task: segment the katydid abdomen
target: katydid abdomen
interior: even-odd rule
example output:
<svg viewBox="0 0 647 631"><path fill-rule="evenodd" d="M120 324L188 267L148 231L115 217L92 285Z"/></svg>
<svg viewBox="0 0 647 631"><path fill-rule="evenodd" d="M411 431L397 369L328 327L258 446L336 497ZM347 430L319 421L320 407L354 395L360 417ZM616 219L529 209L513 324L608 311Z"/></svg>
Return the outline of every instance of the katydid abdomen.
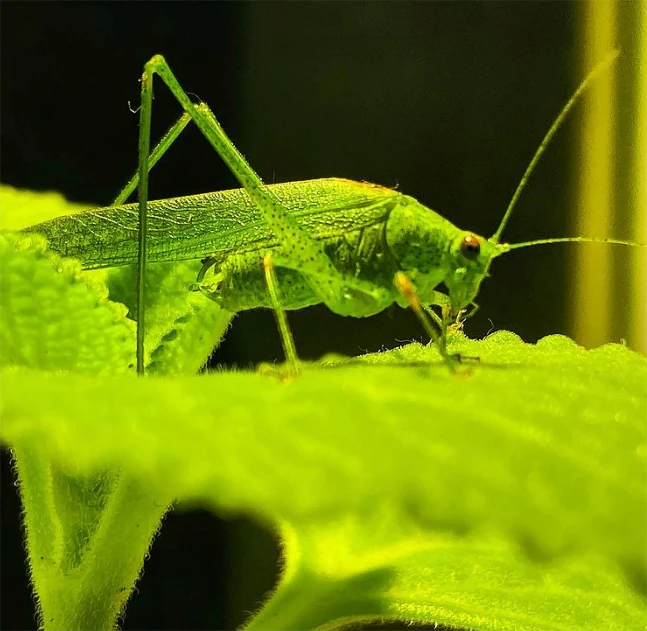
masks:
<svg viewBox="0 0 647 631"><path fill-rule="evenodd" d="M386 221L381 222L350 231L341 236L322 238L324 251L344 279L369 283L385 289L382 300L367 299L361 294L354 295L352 302L346 303L347 315L362 317L373 315L401 298L392 282L399 268L386 243ZM228 254L214 261L213 270L215 282L211 297L225 309L236 312L259 307L273 307L263 272L263 259L268 250L265 245L241 254ZM307 278L297 270L286 267L281 246L277 244L271 249L276 270L283 308L291 310L303 308L322 302Z"/></svg>

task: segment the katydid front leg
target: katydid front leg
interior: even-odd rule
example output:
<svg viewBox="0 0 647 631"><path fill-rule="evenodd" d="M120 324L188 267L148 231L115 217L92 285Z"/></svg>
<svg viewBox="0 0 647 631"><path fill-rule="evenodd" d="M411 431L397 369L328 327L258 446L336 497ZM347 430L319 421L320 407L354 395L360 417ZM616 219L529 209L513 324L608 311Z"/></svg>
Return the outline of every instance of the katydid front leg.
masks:
<svg viewBox="0 0 647 631"><path fill-rule="evenodd" d="M397 289L405 299L421 323L429 337L436 345L444 361L453 372L455 368L455 358L447 353L446 343L448 315L451 309L449 297L439 292L434 292L432 303L423 307L418 296L415 286L409 277L403 272L398 272L394 280L395 285ZM440 318L431 310L431 306L441 306L442 317Z"/></svg>

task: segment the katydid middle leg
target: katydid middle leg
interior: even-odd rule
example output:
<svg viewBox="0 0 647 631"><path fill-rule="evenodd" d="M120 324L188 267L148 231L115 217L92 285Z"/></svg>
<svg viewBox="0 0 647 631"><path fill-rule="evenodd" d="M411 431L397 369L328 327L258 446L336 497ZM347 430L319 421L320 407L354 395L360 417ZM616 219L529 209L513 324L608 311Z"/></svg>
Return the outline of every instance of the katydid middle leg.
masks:
<svg viewBox="0 0 647 631"><path fill-rule="evenodd" d="M272 254L269 251L264 257L263 264L266 282L274 310L288 368L291 376L297 375L299 371L297 358L294 341L281 300L280 291L272 258Z"/></svg>
<svg viewBox="0 0 647 631"><path fill-rule="evenodd" d="M292 334L288 324L286 315L281 299L281 294L274 263L272 253L268 251L263 258L263 267L266 284L272 307L275 314L277 325L290 375L293 376L299 373L299 363ZM202 266L197 276L196 283L192 286L192 290L202 292L205 297L219 304L220 293L219 288L221 283L225 281L227 274L222 269L214 275L214 279L208 289L203 282L205 275L215 264L216 260L212 258L207 258L202 261Z"/></svg>

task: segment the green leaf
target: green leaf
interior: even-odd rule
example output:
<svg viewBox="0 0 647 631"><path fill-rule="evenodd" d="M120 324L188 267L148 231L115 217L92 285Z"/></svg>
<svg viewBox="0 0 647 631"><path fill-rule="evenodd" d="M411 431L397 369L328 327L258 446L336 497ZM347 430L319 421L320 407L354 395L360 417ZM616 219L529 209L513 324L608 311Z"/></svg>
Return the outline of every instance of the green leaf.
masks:
<svg viewBox="0 0 647 631"><path fill-rule="evenodd" d="M75 261L62 259L47 250L44 240L36 235L25 236L18 233L1 233L0 238L0 293L2 300L0 311L0 338L3 365L18 365L47 370L70 370L93 374L115 374L126 371L134 365L134 323L126 318L126 309L121 305L109 301L107 289L99 278L90 279Z"/></svg>
<svg viewBox="0 0 647 631"><path fill-rule="evenodd" d="M430 622L452 628L489 630L511 629L533 631L588 629L642 630L647 626L647 612L643 598L628 589L618 569L594 554L576 555L550 563L534 564L511 542L483 531L469 535L425 531L383 505L370 513L345 516L335 520L283 526L282 535L285 564L283 577L273 597L246 625L246 631L265 629L337 629L353 623L404 620L425 624Z"/></svg>
<svg viewBox="0 0 647 631"><path fill-rule="evenodd" d="M18 370L3 373L6 394L2 438L14 445L47 444L52 457L87 475L99 468L121 468L179 498L207 498L222 509L247 510L271 519L295 523L367 511L379 501L429 530L444 529L459 533L487 525L521 542L528 553L547 558L573 551L594 551L620 562L633 581L644 582L646 478L644 421L647 404L644 385L647 374L647 360L623 347L611 345L587 352L565 338L548 338L533 347L506 333L479 342L462 341L454 348L482 358L469 375L450 375L432 349L415 345L364 360L378 365L354 365L308 370L292 382L281 384L253 373L228 373L192 378L135 379L128 377L101 379ZM96 407L91 427L87 422L87 400ZM25 395L27 391L39 391L38 400Z"/></svg>
<svg viewBox="0 0 647 631"><path fill-rule="evenodd" d="M200 261L185 261L174 263L159 263L148 266L146 278L146 336L145 347L152 350L147 367L147 374L196 374L206 362L213 351L219 344L234 315L220 308L216 303L205 299L201 294L189 291L189 287L194 283L201 265ZM108 284L111 298L127 305L131 314L136 318L136 303L135 296L136 278L134 266L108 270Z"/></svg>

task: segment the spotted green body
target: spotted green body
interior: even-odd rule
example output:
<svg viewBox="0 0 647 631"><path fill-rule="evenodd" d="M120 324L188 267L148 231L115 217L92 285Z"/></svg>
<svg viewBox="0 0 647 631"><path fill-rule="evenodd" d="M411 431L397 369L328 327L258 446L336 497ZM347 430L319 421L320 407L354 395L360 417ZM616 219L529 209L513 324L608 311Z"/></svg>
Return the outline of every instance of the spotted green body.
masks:
<svg viewBox="0 0 647 631"><path fill-rule="evenodd" d="M465 234L448 221L412 198L397 191L371 184L332 178L272 185L266 188L287 210L299 226L321 244L326 255L348 285L351 296L334 310L357 318L372 315L395 303L407 306L406 300L393 284L398 271L406 272L416 284L421 300L433 304L440 282L450 282L457 270L475 262L459 261L451 246ZM298 309L321 302L307 276L300 272L243 189L232 190L149 202L147 257L149 263L208 258L213 275L211 297L224 308L233 312L272 306L263 274L263 257L270 250L274 256L284 309ZM77 258L86 270L134 264L137 257L137 206L132 204L90 210L30 227L28 231L44 234L53 250L61 255ZM456 302L458 309L463 307L465 297Z"/></svg>

